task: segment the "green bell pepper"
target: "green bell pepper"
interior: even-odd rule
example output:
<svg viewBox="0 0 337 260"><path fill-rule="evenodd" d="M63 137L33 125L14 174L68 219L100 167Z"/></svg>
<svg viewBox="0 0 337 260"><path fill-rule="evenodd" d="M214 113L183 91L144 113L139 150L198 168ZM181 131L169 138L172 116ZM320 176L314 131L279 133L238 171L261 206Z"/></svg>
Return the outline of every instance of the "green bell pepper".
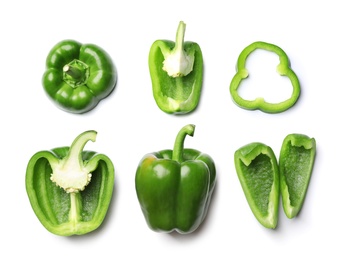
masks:
<svg viewBox="0 0 337 260"><path fill-rule="evenodd" d="M279 196L279 188L280 184L279 175L279 170L275 154L271 148L262 143L252 143L242 147L235 152L234 157L236 171L248 203L252 211L256 218L264 227L273 229L276 228L278 220Z"/></svg>
<svg viewBox="0 0 337 260"><path fill-rule="evenodd" d="M200 47L196 42L184 42L184 37L186 25L181 20L176 35L176 42L165 40L157 40L152 44L149 55L149 67L152 84L153 96L159 108L163 111L170 114L185 114L194 110L198 105L201 94L203 75L203 59Z"/></svg>
<svg viewBox="0 0 337 260"><path fill-rule="evenodd" d="M46 60L46 70L42 79L43 86L47 94L56 105L63 110L74 113L84 113L92 109L104 98L110 95L116 84L117 80L117 74L116 69L110 57L104 50L97 46L92 44L82 44L73 40L64 40L55 45L49 53Z"/></svg>
<svg viewBox="0 0 337 260"><path fill-rule="evenodd" d="M233 78L230 84L230 93L234 102L240 107L249 110L254 110L258 109L264 112L271 113L279 113L284 111L292 107L297 101L300 95L300 84L297 76L291 68L289 60L287 55L282 49L275 45L264 42L254 42L248 46L243 50L239 56L237 64L237 72ZM260 97L253 100L245 100L239 95L238 91L241 81L248 77L249 73L245 66L246 66L246 60L251 53L257 49L261 49L269 51L276 53L279 57L280 62L278 66L277 65L277 70L280 75L288 77L290 79L293 89L292 94L290 98L284 101L277 103L270 103L265 101L264 98Z"/></svg>
<svg viewBox="0 0 337 260"><path fill-rule="evenodd" d="M280 186L284 212L288 218L293 218L297 216L303 205L312 172L316 153L316 142L314 138L309 138L308 136L300 134L289 134L284 140L281 148L279 160L280 176Z"/></svg>
<svg viewBox="0 0 337 260"><path fill-rule="evenodd" d="M26 175L26 190L32 207L36 215L44 227L52 233L61 236L82 235L97 229L103 221L109 207L112 196L114 183L114 167L112 162L107 156L91 151L83 151L84 146L89 140L96 141L96 131L88 131L81 134L75 139L70 147L62 147L38 152L31 157L27 166Z"/></svg>
<svg viewBox="0 0 337 260"><path fill-rule="evenodd" d="M176 138L173 150L164 150L145 155L140 162L137 169L135 180L137 196L143 213L149 227L155 231L168 233L175 230L179 233L184 234L190 233L197 229L204 219L207 213L216 180L216 171L214 162L210 156L193 149L184 149L184 140L187 135L193 136L195 127L194 125L185 125L179 132Z"/></svg>

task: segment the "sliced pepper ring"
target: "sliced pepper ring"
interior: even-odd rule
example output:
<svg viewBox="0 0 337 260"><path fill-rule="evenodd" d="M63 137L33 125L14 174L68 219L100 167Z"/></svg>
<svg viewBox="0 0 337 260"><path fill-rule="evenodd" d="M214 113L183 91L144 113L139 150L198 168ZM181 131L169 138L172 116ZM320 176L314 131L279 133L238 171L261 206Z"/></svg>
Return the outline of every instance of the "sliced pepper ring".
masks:
<svg viewBox="0 0 337 260"><path fill-rule="evenodd" d="M297 101L300 95L300 84L297 76L291 68L289 59L285 52L279 47L275 45L268 43L259 41L251 44L244 49L239 56L237 64L237 72L234 76L230 84L230 93L234 102L240 107L249 110L256 110L258 109L264 112L271 113L279 113L285 111L293 106ZM238 91L241 81L248 77L249 74L246 68L246 61L249 55L257 49L261 49L272 52L276 53L279 57L280 62L277 67L277 71L281 76L285 76L289 78L293 87L292 96L288 99L278 103L271 103L264 100L266 99L259 97L254 100L247 100L242 98L238 93Z"/></svg>

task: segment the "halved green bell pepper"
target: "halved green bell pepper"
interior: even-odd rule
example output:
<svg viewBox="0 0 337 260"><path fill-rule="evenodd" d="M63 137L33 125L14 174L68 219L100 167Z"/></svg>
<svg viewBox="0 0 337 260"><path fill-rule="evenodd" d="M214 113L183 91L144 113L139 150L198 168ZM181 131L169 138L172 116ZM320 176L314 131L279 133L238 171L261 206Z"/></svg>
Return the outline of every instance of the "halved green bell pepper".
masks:
<svg viewBox="0 0 337 260"><path fill-rule="evenodd" d="M237 72L233 78L230 84L230 93L234 102L240 107L249 110L254 110L258 109L264 112L271 113L279 113L284 111L292 107L297 101L300 95L300 84L297 76L291 68L289 59L285 52L279 47L273 44L268 43L264 42L254 42L245 48L240 54L237 63ZM273 103L267 102L264 98L260 97L253 100L248 100L244 99L239 95L238 90L240 86L241 81L245 79L249 76L249 72L246 68L246 60L251 53L257 49L261 49L269 51L276 53L279 57L280 62L277 68L278 73L282 76L286 76L290 79L293 89L292 93L290 98L281 102L277 103Z"/></svg>
<svg viewBox="0 0 337 260"><path fill-rule="evenodd" d="M280 183L279 176L279 167L273 150L268 146L262 143L256 143L258 142L248 144L242 147L235 152L234 157L236 171L245 195L248 203L252 211L256 218L264 227L273 229L276 228L278 220L279 202L279 187Z"/></svg>
<svg viewBox="0 0 337 260"><path fill-rule="evenodd" d="M164 150L145 155L140 162L137 169L135 180L137 196L143 213L148 225L152 230L160 232L169 232L176 231L182 234L190 233L196 230L205 218L209 207L216 180L216 171L214 162L210 156L194 149L184 149L184 140L187 135L193 136L195 125L185 125L179 132L176 138L173 150Z"/></svg>
<svg viewBox="0 0 337 260"><path fill-rule="evenodd" d="M316 143L315 139L302 134L289 134L284 140L281 148L279 160L280 176L280 183L283 207L285 213L288 218L293 218L297 216L302 207L307 191L313 169L316 152Z"/></svg>
<svg viewBox="0 0 337 260"><path fill-rule="evenodd" d="M192 112L198 105L201 94L203 75L203 56L199 45L194 42L184 42L184 37L186 25L182 20L179 24L176 36L176 42L165 40L157 40L152 44L149 55L149 67L152 84L153 96L159 108L163 111L170 114L184 114Z"/></svg>
<svg viewBox="0 0 337 260"><path fill-rule="evenodd" d="M70 147L62 147L38 152L31 157L27 166L26 175L26 190L32 207L36 215L44 227L52 233L61 236L82 235L97 229L103 221L109 207L112 196L114 183L114 167L112 162L107 156L91 151L83 151L84 146L89 140L96 141L96 131L86 131L78 136L73 142Z"/></svg>
<svg viewBox="0 0 337 260"><path fill-rule="evenodd" d="M82 44L73 40L64 40L55 45L49 53L46 60L46 69L42 81L44 89L53 102L60 108L68 112L77 113L84 113L93 109L98 103L112 92L117 82L117 72L115 66L110 57L103 49L96 45L92 44Z"/></svg>

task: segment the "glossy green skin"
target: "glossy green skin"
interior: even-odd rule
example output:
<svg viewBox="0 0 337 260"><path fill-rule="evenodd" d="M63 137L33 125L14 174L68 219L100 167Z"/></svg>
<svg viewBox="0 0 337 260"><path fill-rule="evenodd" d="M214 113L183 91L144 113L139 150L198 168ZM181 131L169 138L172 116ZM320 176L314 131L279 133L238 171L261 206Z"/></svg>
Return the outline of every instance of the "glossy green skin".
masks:
<svg viewBox="0 0 337 260"><path fill-rule="evenodd" d="M305 199L313 168L316 154L316 143L315 139L302 134L289 134L284 140L281 148L279 161L280 175L280 183L283 208L285 213L288 218L293 218L297 216L301 209Z"/></svg>
<svg viewBox="0 0 337 260"><path fill-rule="evenodd" d="M49 161L60 160L68 154L69 147L62 147L53 149L49 151L41 151L32 156L27 166L26 179L26 189L32 207L36 215L44 227L53 234L63 236L82 235L97 229L103 221L108 210L112 196L114 181L114 166L107 156L90 151L82 151L82 158L85 163L98 162L96 168L92 173L91 181L85 189L75 194L77 213L70 212L71 202L70 193L66 193L62 188L56 186L50 179L52 171Z"/></svg>
<svg viewBox="0 0 337 260"><path fill-rule="evenodd" d="M169 233L175 230L182 234L190 233L197 229L204 219L207 213L216 180L216 172L214 163L211 157L196 150L192 149L184 149L183 154L183 161L180 163L172 159L172 150L164 150L159 152L146 155L139 164L136 175L136 189L139 202L148 225L153 231Z"/></svg>
<svg viewBox="0 0 337 260"><path fill-rule="evenodd" d="M279 47L275 45L269 43L263 42L254 42L248 46L243 50L239 56L237 64L237 72L233 78L230 84L230 93L234 102L240 107L249 110L256 110L258 109L264 112L271 113L280 113L287 110L293 106L297 101L300 95L301 90L299 81L297 76L291 68L289 59L285 52ZM249 72L246 68L246 61L250 54L257 49L262 49L268 51L273 52L279 56L280 63L277 67L277 71L281 76L285 76L289 78L293 88L293 90L290 98L281 102L277 103L272 103L265 101L263 97L256 98L255 100L246 100L241 97L238 92L241 82L249 76Z"/></svg>
<svg viewBox="0 0 337 260"><path fill-rule="evenodd" d="M276 158L271 148L261 143L252 143L242 147L235 152L234 156L236 171L248 203L252 211L256 218L264 227L273 229L276 228L278 220L279 196L279 170Z"/></svg>
<svg viewBox="0 0 337 260"><path fill-rule="evenodd" d="M151 47L149 57L149 65L153 94L156 103L161 110L169 114L186 114L191 112L197 108L200 99L203 80L203 56L199 45L194 42L184 42L184 50L188 53L195 51L195 56L193 70L188 75L180 77L171 77L162 69L164 58L163 52L167 52L173 49L175 45L175 42L167 40L156 40Z"/></svg>
<svg viewBox="0 0 337 260"><path fill-rule="evenodd" d="M66 40L60 42L54 46L48 55L46 61L46 70L43 76L42 84L45 90L48 95L55 103L60 108L68 112L77 113L84 113L93 109L101 100L109 95L115 87L117 80L117 74L116 69L110 57L104 50L97 46L92 44L82 44L73 40ZM88 66L88 74L84 82L79 83L73 87L64 80L64 74L63 70L64 66L75 60L79 60Z"/></svg>

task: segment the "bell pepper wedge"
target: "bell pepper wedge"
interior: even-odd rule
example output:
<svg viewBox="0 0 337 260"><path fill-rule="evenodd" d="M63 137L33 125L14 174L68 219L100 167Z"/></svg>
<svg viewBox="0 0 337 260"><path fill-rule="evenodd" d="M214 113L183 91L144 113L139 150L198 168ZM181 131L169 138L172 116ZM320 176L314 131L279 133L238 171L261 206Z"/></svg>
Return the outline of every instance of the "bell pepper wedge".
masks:
<svg viewBox="0 0 337 260"><path fill-rule="evenodd" d="M182 20L179 24L176 35L176 42L168 40L157 40L151 45L149 56L149 67L153 93L154 98L158 107L163 111L169 114L186 114L191 112L197 108L200 99L203 77L203 58L200 46L197 43L188 41L184 42L186 24Z"/></svg>
<svg viewBox="0 0 337 260"><path fill-rule="evenodd" d="M283 208L286 215L289 219L296 217L301 209L305 199L314 164L316 152L316 143L315 139L302 134L289 134L284 140L281 149L279 158L280 178L280 186Z"/></svg>
<svg viewBox="0 0 337 260"><path fill-rule="evenodd" d="M246 145L235 151L234 158L236 171L247 201L256 219L266 228L275 229L277 225L278 219L280 185L278 164L273 150L268 146L262 143L255 142Z"/></svg>
<svg viewBox="0 0 337 260"><path fill-rule="evenodd" d="M143 214L150 229L157 232L169 233L175 231L181 234L187 234L196 230L206 217L215 185L216 181L216 170L214 162L210 156L195 149L184 149L184 140L186 135L193 136L194 132L195 126L190 124L182 128L177 135L173 150L164 150L148 154L141 159L136 172L135 183L137 195Z"/></svg>
<svg viewBox="0 0 337 260"><path fill-rule="evenodd" d="M53 234L62 236L83 235L97 229L103 221L108 210L112 197L114 182L114 166L110 159L105 155L90 151L83 151L84 146L89 140L94 142L96 139L97 131L86 131L78 136L73 142L70 147L62 147L38 152L32 156L28 163L26 171L26 189L31 206L37 217L43 226Z"/></svg>
<svg viewBox="0 0 337 260"><path fill-rule="evenodd" d="M259 41L251 44L244 49L239 56L237 63L237 72L233 78L230 84L230 93L234 102L240 107L244 109L251 110L260 110L267 113L278 113L283 112L287 110L293 106L297 101L300 95L301 90L299 81L297 76L293 70L291 69L290 62L286 53L279 47L273 44L268 43ZM279 57L280 64L277 67L277 71L281 76L285 76L289 78L291 82L293 89L292 93L290 98L281 102L277 103L271 103L266 101L263 97L259 97L254 100L248 100L244 99L239 95L238 90L240 86L241 81L245 79L249 76L249 72L246 68L246 61L249 55L257 49L260 49L276 53Z"/></svg>
<svg viewBox="0 0 337 260"><path fill-rule="evenodd" d="M100 101L110 95L115 87L117 80L117 73L116 68L108 53L98 46L93 44L82 44L73 40L65 40L56 44L49 53L46 59L46 69L43 75L42 82L45 91L52 101L62 110L73 113L80 114L90 111L97 106Z"/></svg>

